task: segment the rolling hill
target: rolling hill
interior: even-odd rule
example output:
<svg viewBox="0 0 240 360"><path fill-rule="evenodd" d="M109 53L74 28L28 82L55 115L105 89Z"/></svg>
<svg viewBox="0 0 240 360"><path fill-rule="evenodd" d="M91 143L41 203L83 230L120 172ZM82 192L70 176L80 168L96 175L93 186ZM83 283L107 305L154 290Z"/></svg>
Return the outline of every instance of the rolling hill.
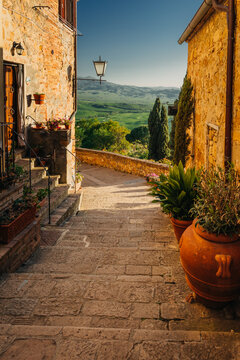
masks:
<svg viewBox="0 0 240 360"><path fill-rule="evenodd" d="M76 118L78 120L96 117L102 121L110 119L117 121L122 125L130 129L143 125L147 125L147 119L155 101L156 97L160 97L162 104L173 103L178 96L180 89L178 88L156 87L141 87L115 84L110 82L103 82L101 83L93 81L78 81L78 110ZM171 123L171 119L169 119L169 123Z"/></svg>
<svg viewBox="0 0 240 360"><path fill-rule="evenodd" d="M78 99L80 100L101 102L112 103L125 103L150 104L155 101L156 97L160 97L162 103L167 103L165 102L173 103L176 98L178 98L180 88L156 87L142 87L126 85L122 85L116 84L109 82L102 82L102 84L96 81L89 81L78 81Z"/></svg>

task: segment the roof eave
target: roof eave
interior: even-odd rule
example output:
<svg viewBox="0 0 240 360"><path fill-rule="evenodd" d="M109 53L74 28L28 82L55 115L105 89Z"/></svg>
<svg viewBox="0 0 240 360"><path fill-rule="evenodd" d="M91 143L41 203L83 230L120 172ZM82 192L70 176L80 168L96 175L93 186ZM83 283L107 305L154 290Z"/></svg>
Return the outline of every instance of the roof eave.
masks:
<svg viewBox="0 0 240 360"><path fill-rule="evenodd" d="M212 6L212 0L204 0L204 1L194 16L181 36L178 41L179 44L181 44L186 41L187 41L189 37L193 32L208 12L209 10Z"/></svg>

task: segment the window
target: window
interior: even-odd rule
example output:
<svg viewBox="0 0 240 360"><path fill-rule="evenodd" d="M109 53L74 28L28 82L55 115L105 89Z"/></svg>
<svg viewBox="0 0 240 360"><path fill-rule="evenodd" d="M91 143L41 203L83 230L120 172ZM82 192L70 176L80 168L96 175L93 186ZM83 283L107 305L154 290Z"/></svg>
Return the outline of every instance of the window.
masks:
<svg viewBox="0 0 240 360"><path fill-rule="evenodd" d="M59 17L61 21L72 27L76 27L76 0L59 0Z"/></svg>

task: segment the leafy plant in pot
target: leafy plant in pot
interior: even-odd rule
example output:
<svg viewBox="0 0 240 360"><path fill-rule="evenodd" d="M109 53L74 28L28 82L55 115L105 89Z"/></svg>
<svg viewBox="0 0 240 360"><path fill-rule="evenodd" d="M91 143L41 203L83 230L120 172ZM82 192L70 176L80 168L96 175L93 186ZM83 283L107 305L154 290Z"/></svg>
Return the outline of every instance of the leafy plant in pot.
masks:
<svg viewBox="0 0 240 360"><path fill-rule="evenodd" d="M23 192L23 196L15 200L11 205L4 209L0 213L0 242L4 243L8 243L23 230L27 226L34 220L36 211L36 198L32 194L29 188L25 186Z"/></svg>
<svg viewBox="0 0 240 360"><path fill-rule="evenodd" d="M216 307L224 306L228 302L238 298L240 291L240 245L239 234L240 204L240 191L239 176L232 166L226 173L220 167L216 170L203 170L197 188L197 195L192 212L196 218L193 223L184 233L180 242L180 252L181 262L185 272L188 285L194 292L199 300L209 306Z"/></svg>
<svg viewBox="0 0 240 360"><path fill-rule="evenodd" d="M192 209L196 195L196 190L195 186L198 178L198 174L194 168L190 168L185 171L180 160L179 164L171 168L168 175L161 174L158 179L157 177L151 178L149 183L152 187L150 194L157 199L152 202L160 202L161 206L163 212L170 215L170 219L173 226L176 238L179 241L183 233L188 226L190 226L193 220L193 214L189 211Z"/></svg>

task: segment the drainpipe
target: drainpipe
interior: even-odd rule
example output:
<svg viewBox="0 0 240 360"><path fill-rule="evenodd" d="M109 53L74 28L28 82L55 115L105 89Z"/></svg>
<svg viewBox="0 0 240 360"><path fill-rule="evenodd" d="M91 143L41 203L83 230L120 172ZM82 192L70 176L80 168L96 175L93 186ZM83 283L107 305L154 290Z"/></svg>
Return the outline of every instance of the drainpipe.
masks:
<svg viewBox="0 0 240 360"><path fill-rule="evenodd" d="M226 106L225 129L225 148L224 161L225 169L228 169L232 159L232 138L231 134L232 130L233 108L233 83L234 61L234 48L235 26L235 11L234 0L228 0L228 6L220 5L217 0L212 0L214 8L218 11L223 11L227 12L228 26L228 40L227 59L227 63L226 98Z"/></svg>

